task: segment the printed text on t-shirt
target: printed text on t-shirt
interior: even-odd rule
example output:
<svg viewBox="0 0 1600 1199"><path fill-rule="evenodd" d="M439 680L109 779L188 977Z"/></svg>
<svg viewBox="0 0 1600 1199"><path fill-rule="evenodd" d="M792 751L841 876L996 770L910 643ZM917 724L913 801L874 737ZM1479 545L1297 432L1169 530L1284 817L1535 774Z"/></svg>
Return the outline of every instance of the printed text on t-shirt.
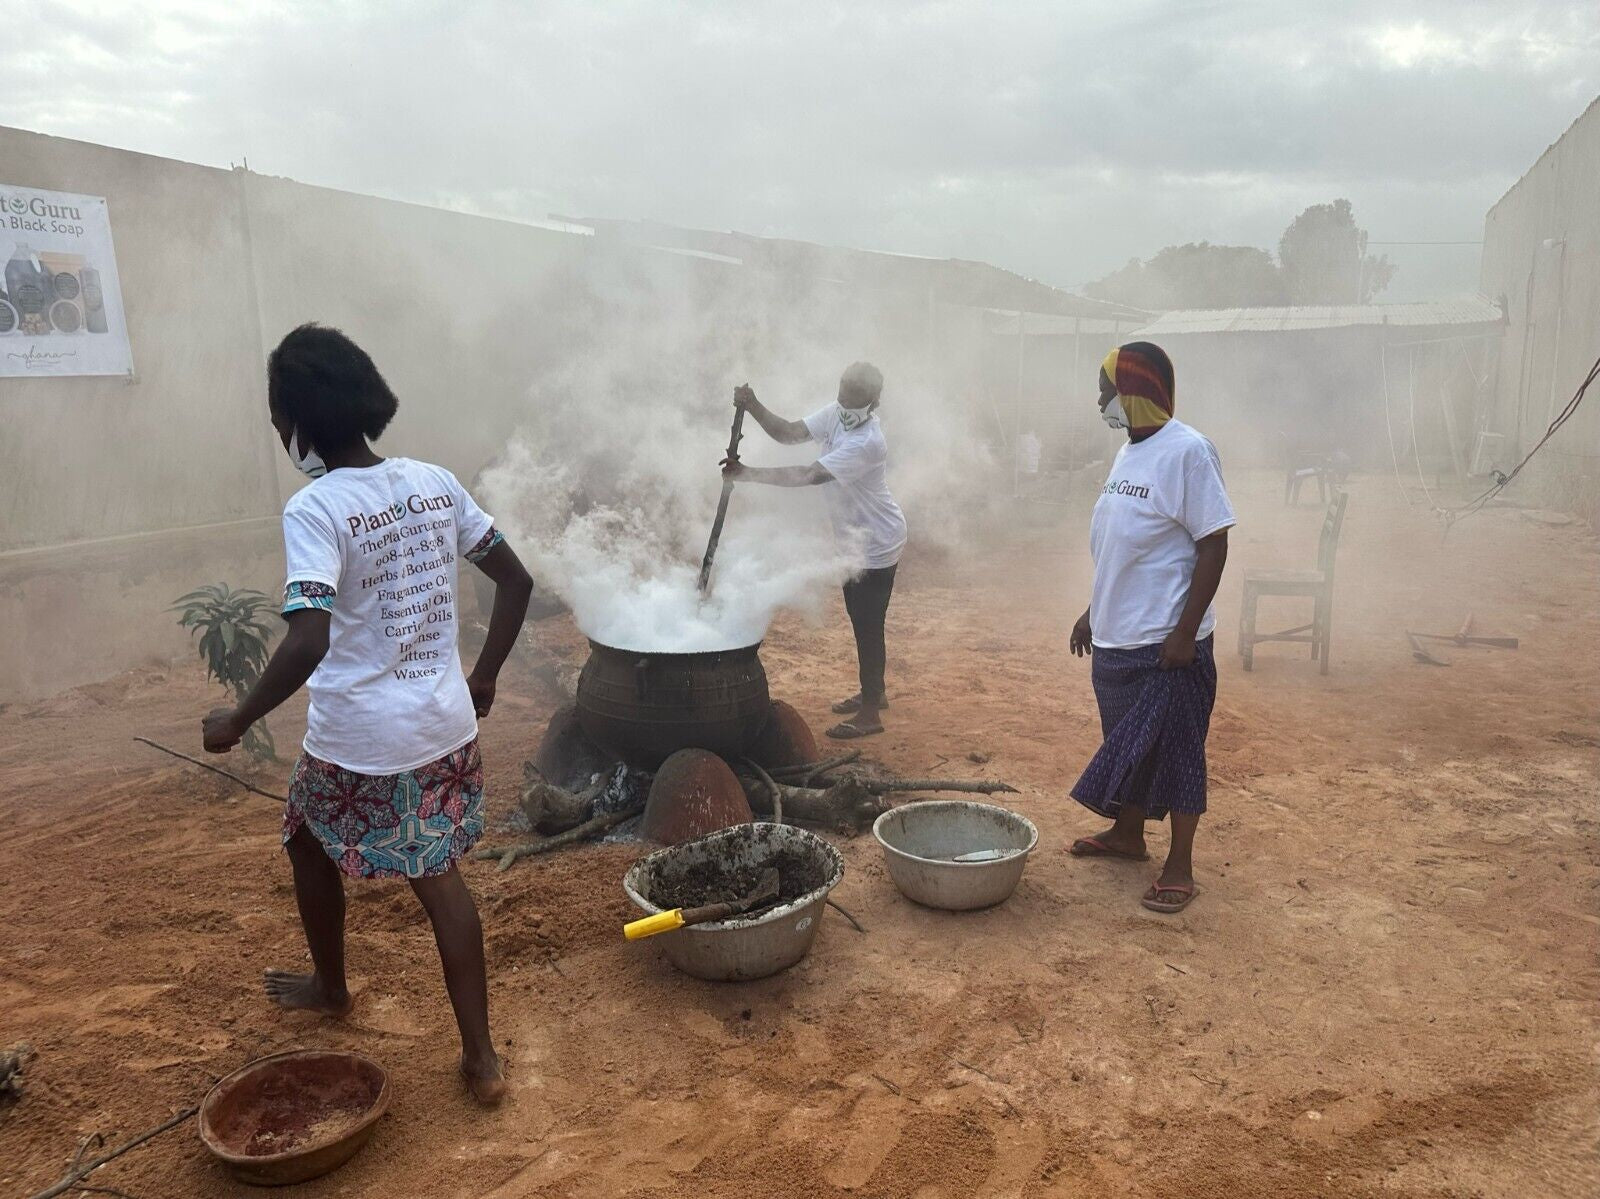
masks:
<svg viewBox="0 0 1600 1199"><path fill-rule="evenodd" d="M1103 494L1125 495L1149 499L1149 487L1145 485L1134 484L1126 480L1112 480L1107 483L1103 489Z"/></svg>
<svg viewBox="0 0 1600 1199"><path fill-rule="evenodd" d="M369 568L374 572L361 580L363 590L377 588L384 637L406 642L392 675L399 681L436 677L445 654L426 644L439 639L437 631L425 631L427 626L453 623L454 596L448 569L456 560L448 535L455 525L453 515L395 527L405 514L452 509L454 503L449 495L426 496L416 493L376 514L354 514L344 517L352 536L387 528L382 536L362 538L355 547L362 556L377 555Z"/></svg>
<svg viewBox="0 0 1600 1199"><path fill-rule="evenodd" d="M352 535L362 532L370 533L387 526L402 518L407 510L414 514L453 508L453 499L448 495L425 497L413 492L406 500L403 506L398 501L381 512L367 515L355 514L345 517Z"/></svg>

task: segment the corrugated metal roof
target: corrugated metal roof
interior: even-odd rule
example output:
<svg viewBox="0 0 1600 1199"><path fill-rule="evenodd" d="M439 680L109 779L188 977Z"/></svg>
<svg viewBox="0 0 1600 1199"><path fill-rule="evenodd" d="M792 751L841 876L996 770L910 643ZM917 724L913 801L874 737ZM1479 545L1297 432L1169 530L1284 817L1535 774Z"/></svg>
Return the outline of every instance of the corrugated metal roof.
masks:
<svg viewBox="0 0 1600 1199"><path fill-rule="evenodd" d="M1136 337L1151 338L1184 334L1323 330L1371 326L1406 328L1429 328L1500 324L1503 316L1497 304L1478 296L1417 303L1336 306L1258 307L1169 311L1137 331Z"/></svg>
<svg viewBox="0 0 1600 1199"><path fill-rule="evenodd" d="M736 265L743 265L743 259L723 254L687 247L664 245L650 245L645 248L681 256L690 257Z"/></svg>
<svg viewBox="0 0 1600 1199"><path fill-rule="evenodd" d="M983 310L987 316L987 329L994 334L1013 337L1017 336L1019 323L1026 336L1069 336L1122 330L1123 326L1136 326L1150 316L1149 312L1073 296L1083 302L1085 310L1081 315L1064 315L1025 310L1020 314L1015 310L988 307Z"/></svg>

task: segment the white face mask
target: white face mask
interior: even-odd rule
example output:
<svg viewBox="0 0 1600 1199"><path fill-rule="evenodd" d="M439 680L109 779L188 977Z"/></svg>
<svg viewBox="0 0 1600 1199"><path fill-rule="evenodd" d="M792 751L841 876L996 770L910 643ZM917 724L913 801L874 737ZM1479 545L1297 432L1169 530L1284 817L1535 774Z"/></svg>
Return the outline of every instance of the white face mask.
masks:
<svg viewBox="0 0 1600 1199"><path fill-rule="evenodd" d="M863 408L850 408L838 403L841 425L847 431L857 428L871 418L873 410L871 406Z"/></svg>
<svg viewBox="0 0 1600 1199"><path fill-rule="evenodd" d="M1126 430L1129 426L1120 396L1114 396L1101 412L1102 418L1109 427L1115 430Z"/></svg>
<svg viewBox="0 0 1600 1199"><path fill-rule="evenodd" d="M303 452L299 452L304 439L297 429L292 431L288 450L292 461L297 470L315 480L327 474L327 467L314 448L306 448Z"/></svg>

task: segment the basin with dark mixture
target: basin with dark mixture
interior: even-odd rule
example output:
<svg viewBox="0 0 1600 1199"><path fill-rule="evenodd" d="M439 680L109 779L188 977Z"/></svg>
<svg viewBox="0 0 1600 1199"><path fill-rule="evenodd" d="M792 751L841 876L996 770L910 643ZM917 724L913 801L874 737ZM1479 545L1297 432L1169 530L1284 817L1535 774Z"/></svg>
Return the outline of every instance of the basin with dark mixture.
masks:
<svg viewBox="0 0 1600 1199"><path fill-rule="evenodd" d="M776 868L781 878L777 903L725 921L689 927L649 939L673 966L695 977L717 981L740 981L766 977L796 964L811 950L829 893L840 882L845 867L840 853L819 836L793 826L759 823L729 827L694 841L660 850L639 860L627 871L623 886L630 901L648 916L666 910L729 900L751 892L765 869Z"/></svg>
<svg viewBox="0 0 1600 1199"><path fill-rule="evenodd" d="M733 762L745 754L761 732L772 710L767 678L759 658L760 643L734 649L697 653L660 653L619 649L590 640L592 653L579 678L576 700L579 721L584 733L595 743L634 768L654 772L672 753L689 748L704 749Z"/></svg>

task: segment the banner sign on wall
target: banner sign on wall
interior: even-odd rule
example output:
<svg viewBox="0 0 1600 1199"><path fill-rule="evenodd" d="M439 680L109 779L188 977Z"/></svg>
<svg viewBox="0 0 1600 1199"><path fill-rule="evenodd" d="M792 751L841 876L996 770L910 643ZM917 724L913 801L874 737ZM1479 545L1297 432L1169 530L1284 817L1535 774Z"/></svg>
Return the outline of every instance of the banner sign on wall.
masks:
<svg viewBox="0 0 1600 1199"><path fill-rule="evenodd" d="M34 189L0 183L0 372L0 377L123 375L131 373L132 364L107 207L105 198Z"/></svg>

